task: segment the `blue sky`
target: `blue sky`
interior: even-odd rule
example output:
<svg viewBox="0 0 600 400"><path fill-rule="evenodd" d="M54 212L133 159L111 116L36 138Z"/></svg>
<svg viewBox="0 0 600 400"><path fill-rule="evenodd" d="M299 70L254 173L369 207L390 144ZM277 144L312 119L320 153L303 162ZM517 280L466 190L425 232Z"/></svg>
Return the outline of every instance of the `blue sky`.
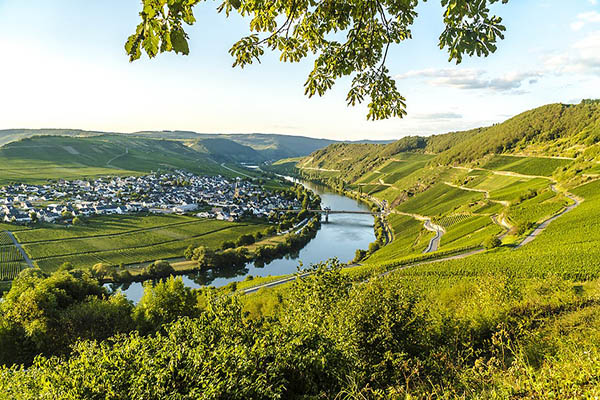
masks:
<svg viewBox="0 0 600 400"><path fill-rule="evenodd" d="M552 102L577 102L582 98L600 98L600 6L597 0L511 0L508 5L493 6L507 26L506 38L496 53L486 58L467 58L458 66L447 62L447 55L436 46L442 28L440 1L431 0L418 6L419 17L413 29L413 39L393 48L388 59L388 66L408 104L408 118L374 122L366 121L366 107L347 107L344 102L350 79L340 80L332 91L322 98L305 98L302 86L311 67L310 60L297 64L281 64L276 55L266 55L261 63L242 69L231 69L232 60L227 51L236 39L247 33L247 22L236 15L228 19L214 11L218 3L209 1L196 7L197 25L188 29L191 37L191 55L186 57L166 53L155 59L129 63L122 46L138 22L139 2L134 0L0 0L0 75L2 80L0 102L0 129L21 128L75 128L110 131L166 130L192 130L200 132L260 132L294 134L339 139L394 139L413 134L426 135L476 127L502 121L525 110Z"/></svg>

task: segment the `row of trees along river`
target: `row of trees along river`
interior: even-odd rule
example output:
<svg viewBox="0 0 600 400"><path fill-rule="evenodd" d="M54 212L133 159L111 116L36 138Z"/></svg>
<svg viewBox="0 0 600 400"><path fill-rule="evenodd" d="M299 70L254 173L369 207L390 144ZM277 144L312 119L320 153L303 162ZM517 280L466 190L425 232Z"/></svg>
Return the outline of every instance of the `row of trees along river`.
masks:
<svg viewBox="0 0 600 400"><path fill-rule="evenodd" d="M210 272L189 274L182 277L185 284L190 287L197 288L210 284L219 287L224 286L232 282L241 281L249 276L260 277L290 274L296 272L300 262L306 266L336 257L344 263L353 259L356 249L366 249L375 239L373 228L373 216L365 214L336 214L329 216L329 222L323 224L313 239L299 251L282 259L277 259L268 263L250 262L242 269L235 269L231 271L221 271L217 276ZM359 211L369 211L369 207L355 200L336 193L323 186L311 182L301 181L303 185L321 197L322 208L328 207L334 210ZM143 293L143 283L136 282L120 287L128 298L136 302L140 299ZM118 289L119 285L112 285L114 289Z"/></svg>

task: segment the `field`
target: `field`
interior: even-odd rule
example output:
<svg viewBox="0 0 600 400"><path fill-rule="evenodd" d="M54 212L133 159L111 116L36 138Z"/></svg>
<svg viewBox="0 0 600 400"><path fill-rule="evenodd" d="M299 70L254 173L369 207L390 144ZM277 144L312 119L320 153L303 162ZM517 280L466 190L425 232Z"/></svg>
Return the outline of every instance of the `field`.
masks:
<svg viewBox="0 0 600 400"><path fill-rule="evenodd" d="M573 160L563 159L531 157L526 157L504 156L496 155L489 161L483 165L483 168L492 170L505 171L509 171L521 174L528 175L551 176L556 169L572 164Z"/></svg>
<svg viewBox="0 0 600 400"><path fill-rule="evenodd" d="M3 232L0 232L0 281L5 281L14 279L19 272L24 268L24 261L22 256L7 233Z"/></svg>
<svg viewBox="0 0 600 400"><path fill-rule="evenodd" d="M182 257L185 249L190 245L218 248L226 240L236 240L239 236L265 230L267 225L256 222L245 222L235 223L222 221L201 219L185 216L165 215L163 216L116 216L92 218L87 225L66 228L52 225L41 228L16 232L15 235L27 253L41 269L49 271L56 270L63 262L70 262L77 267L89 267L100 262L112 265L144 263L160 259L177 258Z"/></svg>

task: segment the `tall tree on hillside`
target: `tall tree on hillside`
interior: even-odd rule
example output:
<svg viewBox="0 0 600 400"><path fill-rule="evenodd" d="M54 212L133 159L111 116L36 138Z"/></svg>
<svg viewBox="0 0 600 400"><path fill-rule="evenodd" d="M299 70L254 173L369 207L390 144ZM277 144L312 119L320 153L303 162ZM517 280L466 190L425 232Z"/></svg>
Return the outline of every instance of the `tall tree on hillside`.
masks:
<svg viewBox="0 0 600 400"><path fill-rule="evenodd" d="M314 66L305 83L305 94L311 97L316 94L320 96L332 87L337 79L346 76L354 77L346 99L349 106L370 99L367 118L374 120L405 116L405 99L399 92L386 64L389 47L412 37L411 28L417 16L418 0L223 0L217 9L228 17L233 11L248 19L251 34L234 43L229 52L234 59L233 65L242 67L260 60L266 49L279 52L281 61L297 62L310 55L316 56ZM491 13L489 6L495 3L507 3L509 0L440 0L444 10L443 19L445 28L439 38L439 47L448 51L450 61L461 62L463 55L487 56L495 51L497 41L504 38L505 29L501 18ZM138 59L144 51L150 58L168 50L187 55L189 51L188 38L183 25L193 25L196 21L192 9L203 0L142 0L141 22L124 45L131 61Z"/></svg>

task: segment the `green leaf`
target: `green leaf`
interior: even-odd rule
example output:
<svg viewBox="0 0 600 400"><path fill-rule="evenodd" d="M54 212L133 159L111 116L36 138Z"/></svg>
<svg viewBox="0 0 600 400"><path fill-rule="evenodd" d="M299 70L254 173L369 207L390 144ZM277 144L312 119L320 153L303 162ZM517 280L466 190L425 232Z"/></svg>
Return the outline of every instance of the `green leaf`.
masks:
<svg viewBox="0 0 600 400"><path fill-rule="evenodd" d="M173 30L170 35L171 42L173 50L177 53L180 53L185 55L189 55L189 47L185 33L181 30Z"/></svg>

